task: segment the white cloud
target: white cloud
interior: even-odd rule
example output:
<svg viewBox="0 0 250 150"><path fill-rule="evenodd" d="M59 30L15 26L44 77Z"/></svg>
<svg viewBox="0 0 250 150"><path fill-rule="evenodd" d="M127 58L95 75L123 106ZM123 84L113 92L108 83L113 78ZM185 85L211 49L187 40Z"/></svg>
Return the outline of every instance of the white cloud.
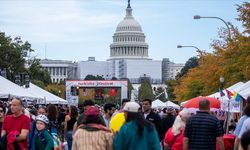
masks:
<svg viewBox="0 0 250 150"><path fill-rule="evenodd" d="M18 34L27 38L33 42L66 42L79 40L81 41L85 39L89 40L91 36L95 36L95 33L106 28L114 27L114 23L118 21L121 15L117 14L103 10L86 10L86 8L78 7L86 3L82 1L29 1L4 1L2 7L0 14L0 26L3 26L4 31L12 34Z"/></svg>

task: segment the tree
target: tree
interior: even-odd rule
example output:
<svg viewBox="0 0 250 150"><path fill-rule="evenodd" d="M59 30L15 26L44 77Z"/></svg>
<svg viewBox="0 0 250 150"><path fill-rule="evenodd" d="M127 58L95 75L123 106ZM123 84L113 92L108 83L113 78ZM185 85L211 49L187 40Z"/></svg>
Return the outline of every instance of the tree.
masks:
<svg viewBox="0 0 250 150"><path fill-rule="evenodd" d="M116 77L112 77L111 80L117 80L117 78Z"/></svg>
<svg viewBox="0 0 250 150"><path fill-rule="evenodd" d="M7 72L7 78L11 80L12 81L14 81L16 73L24 73L25 71L25 66L24 68L25 61L25 57L28 55L26 54L35 50L31 49L31 45L26 41L27 42L23 42L20 37L15 37L13 40L10 36L6 36L5 33L0 31L0 68L4 69L5 68Z"/></svg>
<svg viewBox="0 0 250 150"><path fill-rule="evenodd" d="M29 74L30 80L35 83L41 87L43 87L51 82L50 76L48 72L42 69L39 63L39 60L35 59L26 61L25 58L27 58L27 54L32 52L35 51L31 48L31 44L27 42L23 42L20 37L16 37L12 39L10 36L6 36L4 32L0 32L0 69L6 69L8 79L14 82L15 78L15 75L19 74L23 75L20 77L24 78L24 74ZM25 69L25 63L29 63L29 67Z"/></svg>
<svg viewBox="0 0 250 150"><path fill-rule="evenodd" d="M209 95L213 93L218 91L219 87L219 79L222 75L225 79L225 88L234 84L240 81L244 82L250 80L250 39L249 35L250 19L249 20L250 12L250 3L246 2L236 9L240 12L238 20L242 21L245 29L242 33L238 31L238 29L231 24L229 24L232 35L231 39L228 38L228 31L223 29L219 29L218 35L219 39L214 39L210 46L214 49L214 52L210 54L206 53L201 55L199 59L199 65L196 67L189 70L186 75L179 78L174 90L177 100L185 100L202 95Z"/></svg>
<svg viewBox="0 0 250 150"><path fill-rule="evenodd" d="M236 19L243 22L242 23L243 27L245 27L245 31L242 33L245 33L250 34L250 10L249 12L250 8L250 4L249 2L245 2L241 5L236 5L238 6L237 11L238 13L239 11L239 18Z"/></svg>
<svg viewBox="0 0 250 150"><path fill-rule="evenodd" d="M45 70L43 70L38 59L34 59L31 64L31 65L28 69L28 73L30 76L30 80L33 82L34 81L38 82L39 81L41 81L45 86L51 83L51 78L49 73ZM39 83L38 87L41 84Z"/></svg>
<svg viewBox="0 0 250 150"><path fill-rule="evenodd" d="M45 89L46 90L54 94L55 95L56 95L64 99L66 98L66 94L65 96L66 90L66 86L62 84L50 84L46 86Z"/></svg>
<svg viewBox="0 0 250 150"><path fill-rule="evenodd" d="M166 91L168 95L168 100L171 100L172 101L176 99L176 97L174 93L174 87L176 86L177 82L176 80L167 80L166 83L167 87Z"/></svg>
<svg viewBox="0 0 250 150"><path fill-rule="evenodd" d="M178 79L187 74L188 70L192 68L194 68L198 66L198 58L196 57L193 57L189 58L189 59L185 64L185 66L181 69L180 73L177 74L176 79Z"/></svg>
<svg viewBox="0 0 250 150"><path fill-rule="evenodd" d="M154 95L153 94L152 87L149 79L145 77L145 79L144 77L141 81L141 86L139 88L138 95L138 99L139 101L145 99L153 99Z"/></svg>
<svg viewBox="0 0 250 150"><path fill-rule="evenodd" d="M96 80L96 77L93 75L87 75L84 80Z"/></svg>
<svg viewBox="0 0 250 150"><path fill-rule="evenodd" d="M102 76L96 75L98 76L90 75L90 74L86 76L84 80L105 80Z"/></svg>

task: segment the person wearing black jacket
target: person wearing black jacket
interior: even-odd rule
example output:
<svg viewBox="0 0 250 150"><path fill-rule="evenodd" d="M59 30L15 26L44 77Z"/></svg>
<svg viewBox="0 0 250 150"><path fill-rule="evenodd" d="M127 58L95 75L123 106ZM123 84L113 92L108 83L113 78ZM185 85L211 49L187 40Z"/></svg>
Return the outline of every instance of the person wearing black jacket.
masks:
<svg viewBox="0 0 250 150"><path fill-rule="evenodd" d="M162 122L162 132L164 136L170 127L171 128L174 122L176 117L175 115L176 113L175 114L175 109L172 107L166 107L168 108L164 108L163 111L164 115L163 116L161 124Z"/></svg>
<svg viewBox="0 0 250 150"><path fill-rule="evenodd" d="M156 129L158 133L159 139L161 141L163 137L161 123L161 119L159 115L157 113L153 112L151 108L152 102L150 99L145 99L142 101L143 113L143 114L145 118L146 119L155 125Z"/></svg>

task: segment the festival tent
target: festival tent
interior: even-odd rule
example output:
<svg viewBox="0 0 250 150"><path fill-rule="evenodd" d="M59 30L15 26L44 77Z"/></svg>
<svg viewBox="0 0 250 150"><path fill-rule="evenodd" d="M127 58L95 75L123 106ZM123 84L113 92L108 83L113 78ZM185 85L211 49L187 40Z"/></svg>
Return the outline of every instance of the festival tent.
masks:
<svg viewBox="0 0 250 150"><path fill-rule="evenodd" d="M247 99L248 96L250 96L250 80L238 88L236 89L234 90L241 95L244 99Z"/></svg>
<svg viewBox="0 0 250 150"><path fill-rule="evenodd" d="M234 91L238 91L236 90L238 89L244 85L246 83L241 82L239 82L227 88L226 89L232 92ZM220 94L220 92L215 92L217 93L212 94L206 97L210 97L217 98L221 97ZM226 93L225 89L224 91L223 89L223 93Z"/></svg>
<svg viewBox="0 0 250 150"><path fill-rule="evenodd" d="M244 99L248 99L246 98L250 96L250 87L248 88L246 88L246 89L239 92L239 93Z"/></svg>
<svg viewBox="0 0 250 150"><path fill-rule="evenodd" d="M34 95L25 90L24 88L19 86L12 82L7 79L3 78L5 77L0 76L0 98L18 97L20 98L29 99L42 99L42 97Z"/></svg>
<svg viewBox="0 0 250 150"><path fill-rule="evenodd" d="M67 101L47 91L41 88L30 82L30 87L25 89L27 90L25 91L28 91L30 93L35 93L33 94L41 97L43 97L44 100L37 103L48 104L67 104Z"/></svg>
<svg viewBox="0 0 250 150"><path fill-rule="evenodd" d="M157 99L153 101L152 104L152 108L161 108L166 107L166 104L160 100L158 99Z"/></svg>
<svg viewBox="0 0 250 150"><path fill-rule="evenodd" d="M178 109L179 111L180 107L180 106L170 101L166 101L168 102L165 102L165 106L168 107L173 107L174 109Z"/></svg>

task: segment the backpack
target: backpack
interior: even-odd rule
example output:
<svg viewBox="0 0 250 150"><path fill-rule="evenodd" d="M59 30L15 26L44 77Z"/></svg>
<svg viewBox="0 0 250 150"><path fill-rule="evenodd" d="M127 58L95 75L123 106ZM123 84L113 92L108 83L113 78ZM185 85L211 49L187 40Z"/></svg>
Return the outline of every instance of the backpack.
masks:
<svg viewBox="0 0 250 150"><path fill-rule="evenodd" d="M54 150L62 150L62 144L59 138L58 137L57 133L52 133L48 130L47 129L48 132L51 136L53 140L53 146L54 144L53 149ZM47 145L47 143L43 134L40 135L40 140L45 144L43 145Z"/></svg>

